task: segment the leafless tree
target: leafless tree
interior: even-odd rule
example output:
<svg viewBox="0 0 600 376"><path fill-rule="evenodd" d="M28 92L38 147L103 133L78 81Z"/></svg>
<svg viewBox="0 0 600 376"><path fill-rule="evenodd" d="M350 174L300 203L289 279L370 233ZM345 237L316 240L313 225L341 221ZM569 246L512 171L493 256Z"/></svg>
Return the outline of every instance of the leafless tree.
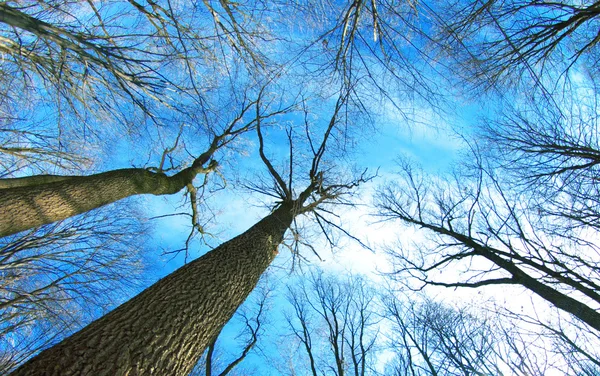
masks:
<svg viewBox="0 0 600 376"><path fill-rule="evenodd" d="M210 344L198 363L190 374L192 376L208 376L215 375L224 376L232 373L258 345L259 339L263 336L269 325L269 313L272 303L274 289L267 273L259 282L257 287L246 301L238 310L228 325L242 326L242 328L236 336L236 338L241 345L239 354L235 354L234 358L230 361L225 358L224 353L232 353L232 348L225 349L217 344L224 331L227 331L227 325L219 332L217 336Z"/></svg>
<svg viewBox="0 0 600 376"><path fill-rule="evenodd" d="M436 302L426 297L412 296L408 298L387 297L386 306L386 317L391 320L393 327L391 331L392 348L397 354L388 366L387 374L398 376L403 375L505 375L541 376L552 373L568 375L580 375L593 374L598 362L594 344L597 338L587 336L589 330L583 327L575 328L568 324L557 322L550 323L547 317L534 316L521 312L513 312L497 305L488 310L478 303L476 308L466 306L458 308ZM545 307L540 307L539 312L545 311ZM585 347L579 346L589 340Z"/></svg>
<svg viewBox="0 0 600 376"><path fill-rule="evenodd" d="M102 311L120 301L124 295L143 284L144 257L140 255L137 241L144 231L136 220L109 210L104 210L72 220L61 222L15 236L3 238L0 247L0 271L2 278L0 289L0 345L2 362L0 366L4 373L21 363L29 357L78 328Z"/></svg>
<svg viewBox="0 0 600 376"><path fill-rule="evenodd" d="M397 357L391 363L391 374L398 376L435 375L501 375L503 362L497 354L498 338L495 328L486 320L475 317L463 309L458 310L427 298L419 303L416 299L401 301L396 297L390 296L385 301L386 310L385 317L392 321L391 346Z"/></svg>
<svg viewBox="0 0 600 376"><path fill-rule="evenodd" d="M597 2L539 1L458 1L450 3L441 2L431 6L437 36L433 35L441 49L446 49L448 57L459 61L462 77L474 84L488 86L500 81L517 83L526 78L527 85L545 85L549 83L547 73L556 75L567 71L577 63L594 71L598 55L597 47L598 35L594 25L600 14L600 6Z"/></svg>
<svg viewBox="0 0 600 376"><path fill-rule="evenodd" d="M413 107L424 105L440 110L445 97L439 83L445 79L445 75L436 75L438 71L436 58L428 46L431 41L425 30L429 22L427 11L419 2L407 2L392 0L360 0L338 3L327 0L312 0L285 4L295 12L302 15L303 23L298 23L292 18L286 18L293 32L305 35L304 40L295 40L290 43L292 57L288 59L288 63L300 70L307 80L328 83L312 88L315 92L342 84L352 89L352 99L360 110L374 117L383 113L380 103L375 104L370 98L380 98L403 117L414 120Z"/></svg>
<svg viewBox="0 0 600 376"><path fill-rule="evenodd" d="M167 59L169 52L150 47L153 41L164 40L159 34L148 33L147 45L136 44L132 38L122 34L122 22L128 15L140 22L143 13L135 14L122 8L124 18L117 20L110 16L112 7L107 4L100 5L89 2L76 4L66 1L52 3L34 2L4 3L0 11L3 59L2 64L2 138L7 138L1 153L26 162L35 162L41 168L39 160L53 161L61 167L71 167L66 162L75 160L82 152L71 145L71 138L75 136L89 141L95 132L102 133L97 125L127 110L125 104L132 101L148 113L151 106L143 96L156 96L167 84L158 72L162 60ZM152 23L147 20L144 26L137 23L140 32ZM93 122L90 113L96 119L101 122ZM30 147L27 141L37 141ZM161 16L156 14L155 21Z"/></svg>
<svg viewBox="0 0 600 376"><path fill-rule="evenodd" d="M307 359L307 367L312 375L331 374L339 376L373 374L375 367L373 363L378 349L379 330L378 325L381 318L377 315L378 305L375 290L363 277L356 276L338 277L315 270L305 277L287 286L287 299L292 308L286 316L287 324Z"/></svg>
<svg viewBox="0 0 600 376"><path fill-rule="evenodd" d="M600 356L597 349L598 336L579 322L557 314L548 315L548 310L542 306L530 313L520 312L515 312L499 307L495 309L501 328L497 349L499 355L513 372L525 375L544 375L550 373L582 375L591 375L598 370Z"/></svg>
<svg viewBox="0 0 600 376"><path fill-rule="evenodd" d="M258 47L249 39L268 38L269 30L260 26L259 20L245 16L246 10L222 0L218 9L209 2L201 4L177 4L167 1L144 4L132 0L98 4L90 2L76 3L69 1L50 2L22 1L14 4L5 3L0 10L0 21L3 25L2 48L7 57L2 68L14 77L13 88L24 92L35 90L35 80L39 77L47 91L55 92L75 110L118 110L119 106L109 99L128 98L150 116L157 116L148 100L155 99L162 103L170 101L164 90L170 89L197 101L205 100L198 85L201 75L211 69L210 61L215 61L217 56L227 54L226 48L254 56ZM215 18L214 28L205 23L203 17ZM253 9L255 17L260 15L259 7ZM98 96L102 94L110 94L107 99ZM11 90L4 98L13 97ZM185 101L179 97L180 106ZM184 69L181 75L176 69ZM203 85L204 91L210 86Z"/></svg>
<svg viewBox="0 0 600 376"><path fill-rule="evenodd" d="M79 174L98 162L98 149L115 141L115 132L120 139L131 136L133 144L144 136L168 130L175 132L184 124L200 131L191 137L208 132L208 142L218 135L224 119L215 119L215 113L232 111L218 105L223 100L222 91L229 97L244 96L238 88L252 85L237 81L233 96L229 83L238 79L239 71L249 72L250 64L238 63L266 48L262 45L269 39L270 31L259 19L262 11L259 5L251 9L221 1L218 7L211 2L197 3L174 3L168 0L145 4L134 1L119 1L104 3L66 1L24 1L3 3L0 9L0 47L4 57L0 65L0 154L5 171L0 171L0 178L38 174ZM185 137L188 147L193 145L192 139ZM213 17L216 23L205 22Z"/></svg>
<svg viewBox="0 0 600 376"><path fill-rule="evenodd" d="M598 195L599 189L597 176L600 159L600 146L598 140L598 87L592 79L577 83L572 83L568 91L553 95L551 102L534 96L521 102L516 106L506 106L497 117L484 121L479 131L485 159L494 162L492 167L501 171L512 180L512 187L528 192L531 198L528 205L541 212L545 218L556 218L544 231L558 234L563 231L573 237L575 228L597 230L599 208Z"/></svg>
<svg viewBox="0 0 600 376"><path fill-rule="evenodd" d="M237 112L229 116L228 122L221 127L214 127L216 133L212 134L208 148L192 161L191 165L187 167L168 166L165 160L178 145L179 135L175 141L175 145L164 150L159 166L152 168L140 168L113 170L89 176L36 175L22 178L0 179L0 203L6 215L0 225L0 235L4 236L55 221L70 217L133 195L144 194L164 195L176 193L186 188L190 195L194 214L196 214L195 202L197 189L194 185L194 180L198 175L205 174L215 170L217 165L214 155L219 149L229 144L242 134L254 128L259 120L251 112L257 102L244 97ZM293 104L289 106L277 108L269 112L261 113L260 117L266 119L286 112L293 108ZM165 173L173 168L177 172L170 176ZM259 92L265 91L264 86Z"/></svg>
<svg viewBox="0 0 600 376"><path fill-rule="evenodd" d="M578 139L567 136L572 129L557 127L544 130L552 118L538 118L540 127L533 126L524 119L504 118L494 133L488 133L489 140L497 140L497 144L488 143L486 153L480 153L473 142L469 161L460 172L446 179L426 177L409 164L403 166L403 184L382 188L379 198L380 215L388 219L399 219L406 223L422 228L428 237L409 248L401 247L391 250L399 273L406 272L420 282L412 288L420 288L426 285L467 288L479 288L492 285L510 285L523 287L562 312L556 313L557 320L529 319L522 314L514 314L535 327L525 336L522 331L506 332L501 342L506 344L505 359L511 359L510 368L523 374L544 374L549 367L567 373L594 370L600 325L598 310L598 250L594 240L598 233L591 217L588 223L577 219L581 212L577 202L592 191L578 190L582 182L592 183L594 164L575 153L563 153L569 142ZM518 354L535 347L540 355L537 359ZM437 274L438 270L453 270L459 272L450 277ZM578 141L587 140L587 133L580 130ZM592 193L588 202L593 203L595 198ZM580 144L571 150L582 150ZM573 365L567 372L565 364Z"/></svg>
<svg viewBox="0 0 600 376"><path fill-rule="evenodd" d="M84 368L96 373L143 372L152 369L159 373L171 372L183 373L190 372L200 356L251 291L274 258L287 230L299 215L313 213L317 207L334 203L367 178L364 173L347 181L335 181L336 177L324 177L332 169L324 170L322 164L329 139L341 133L338 124L341 109L347 98L347 92L341 92L334 106L330 120L323 128L321 142L311 143L308 152L313 155L306 173L308 182L296 194L294 175L289 171L289 179L284 180L265 153L261 121L267 96L261 91L255 104L256 126L260 157L273 180L273 189L264 192L279 200L270 213L250 229L174 272L132 299L62 342L42 352L16 370L13 374L80 374ZM290 161L296 151L290 137Z"/></svg>
<svg viewBox="0 0 600 376"><path fill-rule="evenodd" d="M477 287L502 284L522 286L559 308L573 315L595 329L600 331L600 314L593 308L600 300L596 291L598 287L597 251L594 243L583 239L559 237L537 231L537 221L544 220L525 206L527 198L504 189L494 173L482 166L473 182L457 175L452 182L428 181L407 164L405 168L405 184L394 186L389 185L381 190L379 198L380 216L390 219L398 219L436 234L429 245L417 247L419 253L414 257L404 250L392 251L393 257L401 261L398 270L408 271L422 283L450 287ZM482 260L466 267L469 272L464 281L446 281L432 278L431 272L446 267L464 265L473 260Z"/></svg>
<svg viewBox="0 0 600 376"><path fill-rule="evenodd" d="M458 72L459 78L480 85L494 85L499 82L528 83L526 91L518 84L516 90L505 93L481 116L475 129L466 131L466 154L454 174L443 177L427 176L409 163L402 163L401 183L391 183L381 189L377 200L382 218L395 219L420 229L425 239L393 248L390 253L398 263L396 271L415 277L406 283L417 289L430 285L452 287L480 288L492 285L512 285L526 289L563 312L561 325L539 321L538 330L544 331L554 327L554 335L567 355L571 350L576 358L589 360L600 325L598 306L600 302L597 237L598 193L597 178L598 152L597 129L598 87L592 62L596 55L597 30L592 27L598 15L596 3L506 2L484 2L456 2L433 10L446 9L448 13L440 13L436 21L447 33L442 43L451 53L462 51L457 58L465 69ZM573 338L573 327L586 328L587 337ZM437 274L441 270L458 272Z"/></svg>

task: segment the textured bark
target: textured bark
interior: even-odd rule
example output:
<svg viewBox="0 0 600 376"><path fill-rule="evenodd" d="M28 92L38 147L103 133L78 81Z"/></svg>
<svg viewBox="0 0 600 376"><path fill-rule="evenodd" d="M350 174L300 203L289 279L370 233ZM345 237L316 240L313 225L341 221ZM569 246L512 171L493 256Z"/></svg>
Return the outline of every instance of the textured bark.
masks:
<svg viewBox="0 0 600 376"><path fill-rule="evenodd" d="M244 233L225 243L198 259L162 279L134 298L55 346L42 352L14 372L13 376L54 375L187 375L192 369L199 357L255 286L261 275L275 257L277 248L294 217L294 202L287 202Z"/></svg>
<svg viewBox="0 0 600 376"><path fill-rule="evenodd" d="M72 176L48 175L36 175L32 176L15 178L0 179L0 189L14 188L19 187L32 186L60 181L68 180L74 177Z"/></svg>
<svg viewBox="0 0 600 376"><path fill-rule="evenodd" d="M77 215L133 195L144 194L162 195L175 193L183 189L200 172L209 171L213 166L202 168L202 163L196 161L193 166L172 176L151 172L145 169L120 169L88 176L52 177L48 183L32 185L22 185L21 179L15 179L20 186L0 190L0 237L5 236ZM29 181L34 181L36 177L30 177Z"/></svg>

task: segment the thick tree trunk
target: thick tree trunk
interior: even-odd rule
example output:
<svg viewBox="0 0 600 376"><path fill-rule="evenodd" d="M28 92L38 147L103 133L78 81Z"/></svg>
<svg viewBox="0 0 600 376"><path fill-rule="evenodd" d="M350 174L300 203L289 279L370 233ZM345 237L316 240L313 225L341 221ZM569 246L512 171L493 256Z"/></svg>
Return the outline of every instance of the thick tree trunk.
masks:
<svg viewBox="0 0 600 376"><path fill-rule="evenodd" d="M160 173L154 173L144 169L120 169L88 176L53 177L46 182L39 184L31 183L38 181L35 177L15 179L17 186L0 190L0 237L5 236L74 216L133 195L144 194L162 195L175 193L183 189L200 171L208 171L211 167L204 169L201 163L195 163L191 167L171 176ZM23 184L24 180L33 184Z"/></svg>
<svg viewBox="0 0 600 376"><path fill-rule="evenodd" d="M32 186L44 184L61 181L72 179L74 176L48 175L40 175L28 176L24 177L12 178L0 179L0 189L4 189L20 187Z"/></svg>
<svg viewBox="0 0 600 376"><path fill-rule="evenodd" d="M54 375L187 375L205 349L253 289L261 276L274 258L277 248L294 217L294 202L287 202L244 233L225 243L159 281L134 298L55 346L42 352L15 371L13 376Z"/></svg>

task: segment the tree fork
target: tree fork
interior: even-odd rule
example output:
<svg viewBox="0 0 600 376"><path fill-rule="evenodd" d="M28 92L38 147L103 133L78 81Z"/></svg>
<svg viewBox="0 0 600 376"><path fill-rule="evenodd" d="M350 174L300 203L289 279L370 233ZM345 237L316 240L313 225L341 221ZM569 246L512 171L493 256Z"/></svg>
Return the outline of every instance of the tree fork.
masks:
<svg viewBox="0 0 600 376"><path fill-rule="evenodd" d="M42 352L13 372L13 376L58 375L184 375L190 372L205 349L254 288L260 277L275 257L277 248L297 212L298 200L282 202L280 207L242 234L225 243L162 279L132 299L58 344Z"/></svg>
<svg viewBox="0 0 600 376"><path fill-rule="evenodd" d="M0 237L5 236L71 217L133 195L144 194L164 195L177 193L193 180L197 174L210 172L216 168L216 162L212 161L205 169L201 160L196 160L193 165L172 176L168 176L163 173L155 173L142 168L120 169L87 176L54 177L49 182L40 184L17 186L12 188L0 189L0 206L2 213L0 219Z"/></svg>

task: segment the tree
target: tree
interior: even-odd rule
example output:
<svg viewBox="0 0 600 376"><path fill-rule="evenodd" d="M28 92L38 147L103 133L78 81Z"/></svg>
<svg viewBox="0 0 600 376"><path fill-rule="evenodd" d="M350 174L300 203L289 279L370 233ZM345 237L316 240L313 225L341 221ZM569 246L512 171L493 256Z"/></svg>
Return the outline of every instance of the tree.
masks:
<svg viewBox="0 0 600 376"><path fill-rule="evenodd" d="M131 118L131 108L118 101L130 102L155 122L161 122L160 106L178 104L177 108L170 108L176 113L185 113L190 100L200 104L208 98L202 93L211 88L208 82L203 83L203 91L198 86L203 73L214 72L212 63L217 55L229 53L228 49L253 54L257 44L249 41L250 37L257 36L255 19L246 17L243 23L238 20L245 10L238 7L232 7L224 0L218 8L207 2L203 4L173 4L167 1L144 4L132 0L98 4L87 2L80 4L63 1L49 3L24 1L14 4L4 3L0 9L3 39L2 49L8 57L3 62L3 70L14 77L3 93L5 106L21 99L18 94L45 96L58 107L59 115L70 108L79 120L87 124L86 114L94 113L110 119L114 115L124 115L120 120ZM236 27L232 32L221 22L216 22L213 28L204 22L204 16L218 20L222 15ZM174 103L168 94L169 89L181 94ZM260 27L262 37L268 37L268 29ZM242 43L245 48L239 48L235 43ZM259 16L259 10L255 8L255 16Z"/></svg>
<svg viewBox="0 0 600 376"><path fill-rule="evenodd" d="M504 308L496 308L497 322L497 328L501 329L498 334L497 354L513 372L525 375L545 375L552 372L569 375L592 375L598 370L600 355L597 350L598 336L579 322L560 315L552 315L550 319L542 307L532 313L518 312L512 312Z"/></svg>
<svg viewBox="0 0 600 376"><path fill-rule="evenodd" d="M3 223L0 237L80 213L130 195L143 193L164 194L177 192L191 185L195 175L215 169L209 163L215 152L248 129L241 123L246 107L253 104L245 95L253 83L237 81L233 96L228 85L239 78L242 64L217 74L221 67L213 55L227 53L227 46L241 53L253 53L254 43L248 42L248 35L255 34L253 20L239 24L239 13L224 1L217 11L208 3L174 8L170 2L143 4L132 1L99 4L87 3L73 5L69 2L2 4L0 8L0 29L3 50L6 54L1 67L4 71L0 103L3 121L0 137L1 164L6 166L0 177L19 176L18 180L3 180L0 187L16 189L2 192L2 204L16 223ZM66 170L67 174L82 170L92 160L85 145L109 142L110 129L127 134L144 132L151 128L159 135L169 129L181 130L187 124L197 128L193 134L184 134L181 144L194 145L192 138L203 132L208 135L208 148L168 179L163 170L164 156L157 170L129 169L88 176L48 176L47 171ZM236 30L230 32L222 22L216 23L214 29L197 20L203 11L217 20L223 12ZM204 44L210 41L225 42L216 51ZM229 98L222 105L218 90L226 91ZM230 37L222 40L222 31L234 34L235 40ZM43 172L43 176L30 176L35 169ZM198 82L208 76L212 78L203 82L201 91ZM261 33L265 38L269 32L261 27ZM227 116L218 116L217 111L227 112ZM40 195L50 199L45 204ZM171 93L176 93L177 100L173 100ZM53 183L42 188L41 183ZM214 80L220 81L215 89Z"/></svg>
<svg viewBox="0 0 600 376"><path fill-rule="evenodd" d="M177 86L179 82L169 81L161 67L180 60L174 52L167 33L161 33L169 26L165 19L172 21L168 13L158 12L152 14L141 7L120 5L119 12L123 17L115 19L113 4L84 3L75 5L67 1L51 3L35 2L3 3L0 9L0 28L4 58L1 67L3 75L0 93L3 125L0 135L3 139L2 156L13 162L8 171L23 174L29 165L43 172L55 166L66 171L83 170L82 161L89 162L89 147L105 137L107 129L114 125L126 135L132 123L139 126L143 123L143 115L135 116L138 109L143 114L150 114L158 110L165 98L163 93L164 88ZM121 34L125 18L136 23L138 35L134 37Z"/></svg>
<svg viewBox="0 0 600 376"><path fill-rule="evenodd" d="M102 210L78 218L49 225L37 230L3 238L0 242L0 271L2 278L0 289L0 371L6 373L34 354L81 327L83 322L88 321L114 304L136 287L143 285L144 257L138 249L136 240L146 233L144 229L135 219L127 216L132 213Z"/></svg>
<svg viewBox="0 0 600 376"><path fill-rule="evenodd" d="M440 25L447 33L442 42L465 69L458 74L459 82L501 89L505 83L514 84L515 90L501 93L496 103L484 104L476 126L462 131L466 154L452 175L441 177L427 176L410 163L402 163L401 179L380 189L377 204L382 218L399 221L421 230L427 239L417 241L409 248L404 244L391 250L398 278L407 274L413 277L407 284L416 289L432 286L475 288L497 285L510 285L530 291L537 306L547 304L563 312L554 312L559 319L536 318L537 330L554 339L551 345L562 349L562 365L567 354L575 354L573 364L593 364L600 326L598 307L600 302L597 236L598 194L597 87L594 62L597 58L597 32L591 28L598 15L597 4L573 4L546 2L461 2L450 4L448 15L439 16ZM543 368L534 372L523 367L519 372L544 374ZM459 272L438 274L442 270Z"/></svg>
<svg viewBox="0 0 600 376"><path fill-rule="evenodd" d="M12 179L5 184L20 186L0 190L0 203L7 214L1 224L0 236L5 236L71 217L122 199L133 195L144 194L153 194L160 195L176 193L192 183L196 175L213 171L217 164L204 166L204 162L211 158L207 155L203 155L194 161L193 165L170 177L161 172L155 173L143 168L115 170L88 176L38 176ZM41 184L34 183L41 180Z"/></svg>
<svg viewBox="0 0 600 376"><path fill-rule="evenodd" d="M259 142L259 154L275 184L274 192L280 200L270 214L242 234L223 244L159 281L129 301L60 343L42 352L15 371L13 375L56 374L79 374L86 372L113 374L123 372L189 373L200 356L251 291L274 258L287 230L298 215L313 212L318 206L334 202L344 194L366 179L364 174L347 183L329 183L320 167L328 140L336 130L338 117L347 95L342 93L335 105L332 117L324 131L322 142L316 145L310 142L313 158L308 174L308 184L295 196L291 170L287 184L264 153L264 140L261 128L262 96L256 102L256 129ZM290 137L290 150L294 151Z"/></svg>
<svg viewBox="0 0 600 376"><path fill-rule="evenodd" d="M567 239L537 232L535 222L542 219L521 205L527 200L503 190L495 175L481 165L475 184L468 184L459 177L442 189L444 183L436 182L439 191L431 189L431 185L417 175L410 166L405 166L406 185L399 187L389 186L380 191L379 201L380 215L390 219L396 218L425 229L437 235L429 252L424 247L416 260L403 251L391 253L400 262L400 270L408 271L424 284L451 287L477 287L502 284L522 286L559 308L574 315L592 328L600 331L600 314L590 305L592 301L600 301L597 294L596 265L594 259L595 247L593 243L569 243ZM487 261L466 269L472 272L465 281L442 281L429 278L430 272L453 264L457 265L470 259L479 259Z"/></svg>
<svg viewBox="0 0 600 376"><path fill-rule="evenodd" d="M400 188L390 186L381 190L379 200L382 215L387 218L396 218L427 229L440 236L434 240L436 251L422 253L421 259L408 261L406 255L395 254L406 261L405 268L415 271L421 281L446 286L476 287L494 284L513 284L525 287L557 307L573 314L592 328L600 331L600 316L593 306L600 302L598 273L597 246L591 239L597 235L597 165L598 143L596 135L597 123L595 86L573 85L571 95L556 94L549 101L546 95L527 98L515 106L506 105L497 117L486 120L479 129L480 141L471 142L470 160L465 163L461 173L445 181L430 181L408 164L403 165L405 184ZM427 277L430 271L471 259L481 259L490 264L464 282L435 282ZM453 250L446 253L439 252L444 249ZM433 190L433 184L440 186Z"/></svg>
<svg viewBox="0 0 600 376"><path fill-rule="evenodd" d="M14 375L53 374L80 374L88 369L97 374L112 374L123 372L189 373L199 357L255 286L262 272L268 267L285 232L293 220L296 201L290 200L241 235L225 243L159 281L131 300L62 342L43 352L15 371Z"/></svg>
<svg viewBox="0 0 600 376"><path fill-rule="evenodd" d="M305 279L287 286L287 299L292 308L291 313L286 315L287 325L307 357L308 368L311 375L330 374L340 376L373 374L375 370L374 361L378 348L379 330L377 329L380 319L377 314L378 304L374 288L362 277L350 275L342 278L327 274L320 270L309 274Z"/></svg>
<svg viewBox="0 0 600 376"><path fill-rule="evenodd" d="M219 357L219 353L223 351L223 346L217 346L219 338L223 337L225 327L218 334L209 345L206 351L190 375L193 376L209 376L213 375L226 376L236 369L258 345L259 340L267 329L269 322L269 312L274 288L268 280L270 273L266 273L260 280L257 287L242 306L237 310L235 316L227 323L240 325L243 327L236 336L236 340L242 339L241 344L240 353L235 355L232 360L224 363L222 357Z"/></svg>
<svg viewBox="0 0 600 376"><path fill-rule="evenodd" d="M423 301L414 301L419 298L414 298L402 303L397 297L391 296L386 299L384 316L392 322L391 338L392 342L391 347L396 356L391 365L391 371L394 376L439 375L481 375L502 374L500 366L502 362L496 351L500 341L495 329L488 321L477 318L463 309L458 310L427 298Z"/></svg>
<svg viewBox="0 0 600 376"><path fill-rule="evenodd" d="M599 122L596 109L600 98L597 84L591 76L582 75L580 82L571 84L569 92L557 93L548 100L536 95L523 101L517 106L507 106L494 118L483 122L480 129L482 149L486 151L484 157L491 164L491 168L498 169L515 181L511 186L518 190L527 191L531 197L529 205L539 211L544 218L556 218L541 230L557 234L564 231L566 237L579 236L575 228L597 231L599 206L597 195L599 189L597 176L600 159L600 146L597 134Z"/></svg>
<svg viewBox="0 0 600 376"><path fill-rule="evenodd" d="M600 321L597 305L600 301L599 291L598 247L594 240L598 234L597 176L596 93L594 83L573 85L571 94L559 93L548 98L548 93L538 96L536 91L514 106L506 105L497 117L485 120L479 130L480 139L468 142L470 151L459 172L445 178L429 178L408 163L404 164L402 184L381 188L378 198L379 214L388 219L397 219L420 228L431 235L410 252L403 247L392 250L397 272L406 272L420 282L412 288L421 288L425 285L474 288L496 285L509 285L523 287L564 313L554 320L543 318L527 320L553 341L552 345L563 349L561 364L567 364L564 354L575 354L570 364L594 364ZM435 275L436 270L460 269L460 276ZM537 305L544 305L542 301L535 300Z"/></svg>
<svg viewBox="0 0 600 376"><path fill-rule="evenodd" d="M552 92L553 84L551 77L566 73L580 61L583 68L595 70L594 66L598 57L597 43L599 38L593 25L600 15L600 8L597 2L580 3L564 1L513 1L461 1L450 3L442 2L437 8L434 4L430 9L436 33L431 36L447 58L458 63L461 68L454 71L462 78L476 86L494 87L497 83L523 83L527 86L548 86Z"/></svg>
<svg viewBox="0 0 600 376"><path fill-rule="evenodd" d="M133 195L144 194L166 195L176 193L187 187L191 195L195 195L194 179L200 174L205 174L214 170L217 166L216 161L210 161L216 151L233 141L241 134L252 129L258 120L254 118L247 120L247 112L255 106L257 102L243 98L240 112L232 116L228 124L224 125L219 133L213 135L209 147L192 162L191 166L182 169L172 176L163 173L165 158L177 145L178 139L173 147L165 150L159 167L153 170L144 168L115 170L88 176L64 176L46 175L0 180L0 186L7 187L0 190L0 204L6 214L0 222L0 236L4 236L48 223L67 218L122 199ZM265 119L288 111L290 107L279 108L272 112L259 115Z"/></svg>
<svg viewBox="0 0 600 376"><path fill-rule="evenodd" d="M417 2L407 2L392 0L359 0L335 5L328 1L315 0L304 3L293 3L293 9L302 13L305 20L311 27L305 49L297 58L312 79L334 79L351 87L353 99L359 104L360 108L372 114L380 113L380 107L369 102L373 94L383 97L405 118L415 122L414 114L407 110L406 103L414 101L418 105L424 103L431 107L439 109L444 100L438 79L446 79L442 74L433 80L431 73L435 73L438 67L430 48L431 37L424 31L429 27L428 10ZM355 84L360 77L360 84Z"/></svg>

